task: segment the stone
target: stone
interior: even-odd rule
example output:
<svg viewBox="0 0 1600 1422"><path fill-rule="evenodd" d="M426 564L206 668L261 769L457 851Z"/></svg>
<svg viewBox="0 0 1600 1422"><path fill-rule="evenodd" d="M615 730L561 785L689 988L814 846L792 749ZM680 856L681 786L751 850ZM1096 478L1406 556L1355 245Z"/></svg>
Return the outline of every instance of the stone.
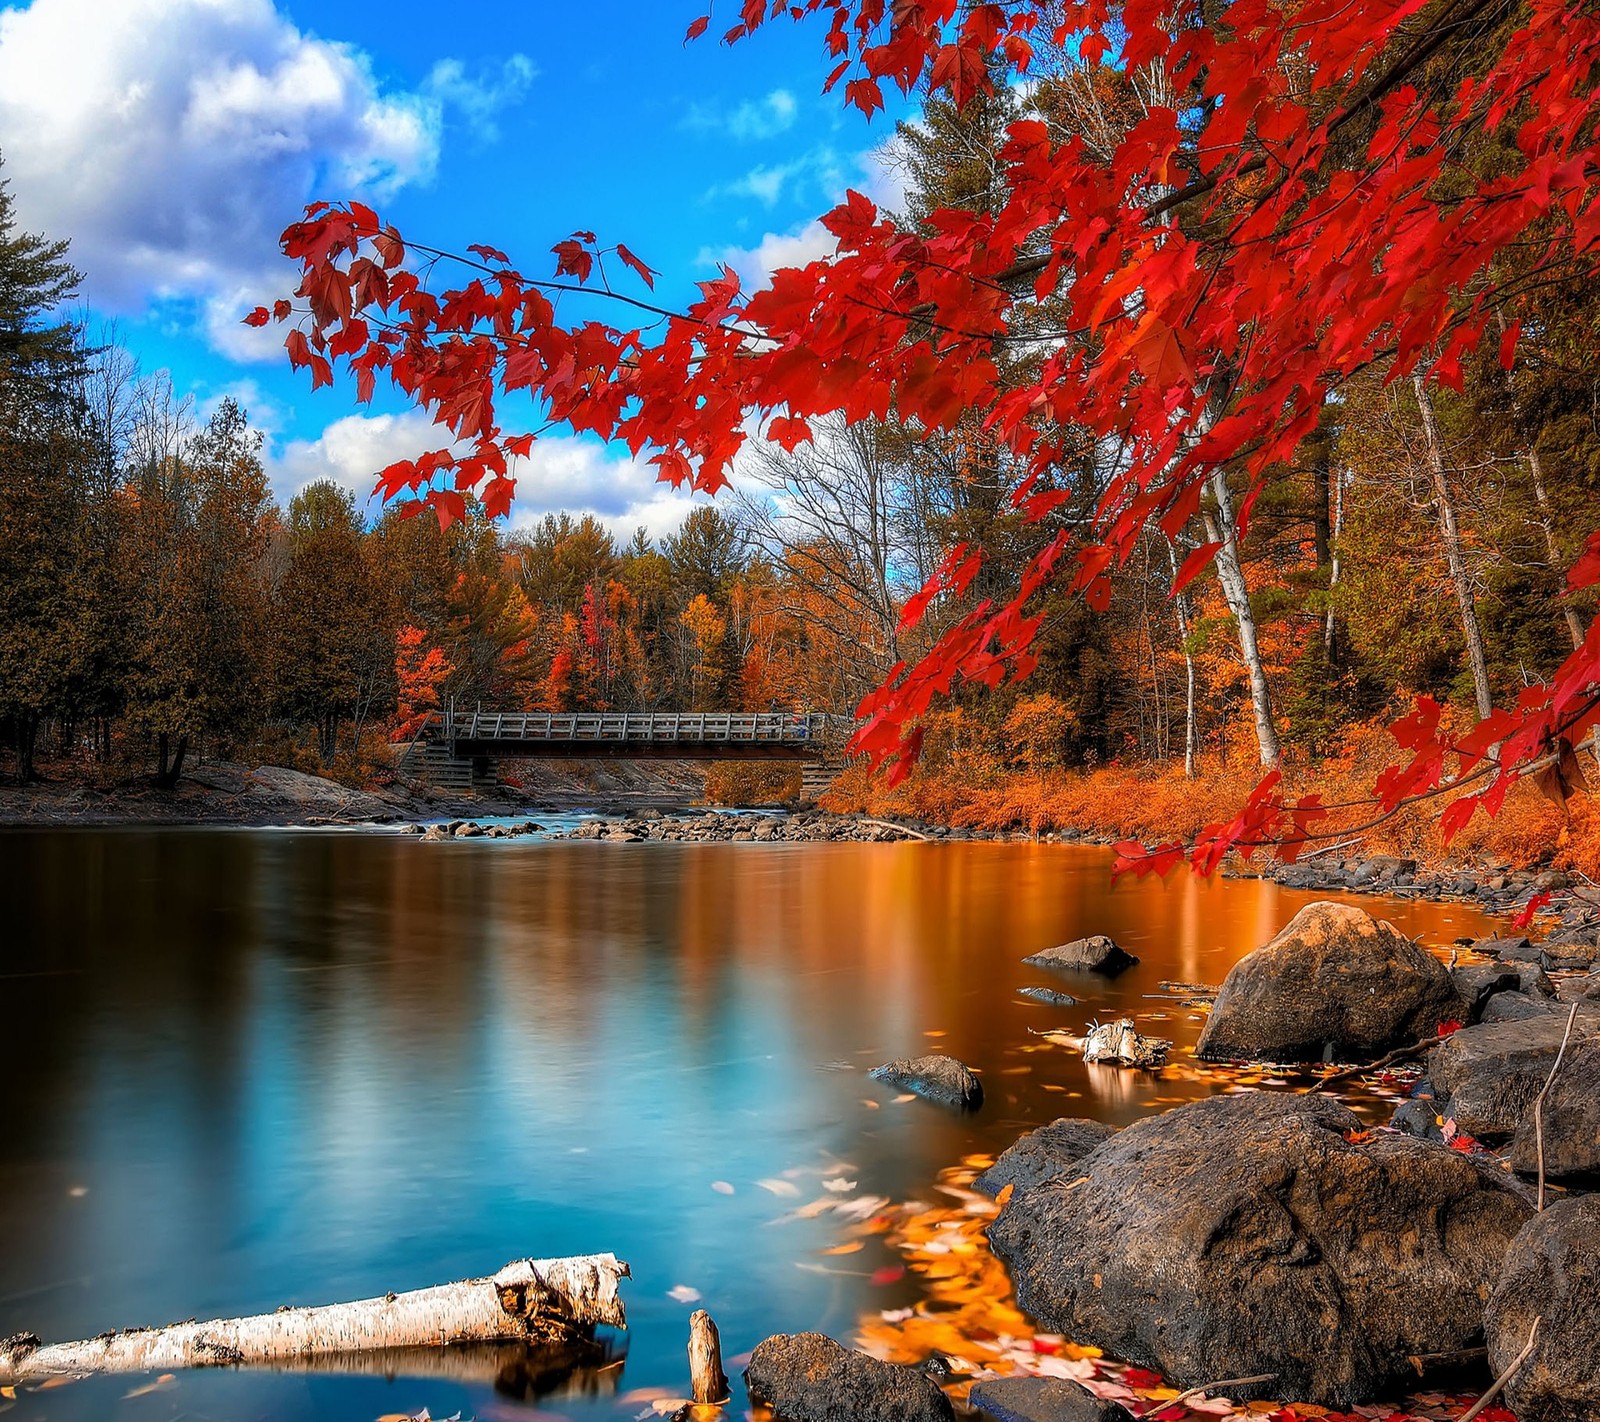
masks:
<svg viewBox="0 0 1600 1422"><path fill-rule="evenodd" d="M1057 1006L1076 1006L1079 1000L1069 994L1046 988L1033 986L1018 988L1019 994L1037 1001Z"/></svg>
<svg viewBox="0 0 1600 1422"><path fill-rule="evenodd" d="M1560 1010L1554 999L1519 992L1499 994L1491 998L1480 1014L1480 1024L1493 1024L1534 1020L1546 1017Z"/></svg>
<svg viewBox="0 0 1600 1422"><path fill-rule="evenodd" d="M1493 996L1501 992L1521 990L1522 980L1516 967L1494 962L1455 967L1448 971L1461 999L1465 1015L1462 1020L1470 1023L1478 1021L1484 1007Z"/></svg>
<svg viewBox="0 0 1600 1422"><path fill-rule="evenodd" d="M954 1108L974 1110L981 1106L983 1098L982 1084L970 1068L955 1058L940 1053L909 1059L899 1059L873 1069L868 1073L872 1078Z"/></svg>
<svg viewBox="0 0 1600 1422"><path fill-rule="evenodd" d="M1571 1042L1542 1108L1545 1178L1568 1184L1591 1185L1600 1183L1600 1039ZM1515 1128L1511 1152L1513 1169L1532 1178L1538 1174L1538 1153L1532 1105Z"/></svg>
<svg viewBox="0 0 1600 1422"><path fill-rule="evenodd" d="M1391 1050L1433 1036L1439 1024L1460 1011L1456 990L1448 972L1436 958L1387 924L1351 905L1320 902L1305 906L1276 937L1238 962L1226 977L1195 1051L1198 1057L1213 1061L1246 1059L1371 1061Z"/></svg>
<svg viewBox="0 0 1600 1422"><path fill-rule="evenodd" d="M1513 1240L1484 1317L1490 1370L1498 1377L1527 1345L1535 1317L1540 1321L1533 1354L1511 1376L1502 1399L1522 1422L1591 1422L1600 1415L1600 1195L1561 1200L1533 1218Z"/></svg>
<svg viewBox="0 0 1600 1422"><path fill-rule="evenodd" d="M1588 971L1600 956L1600 949L1593 943L1546 941L1540 948L1540 964L1548 971L1573 970Z"/></svg>
<svg viewBox="0 0 1600 1422"><path fill-rule="evenodd" d="M1539 951L1526 936L1518 937L1484 939L1473 943L1474 950L1487 956L1510 962L1527 962L1538 963Z"/></svg>
<svg viewBox="0 0 1600 1422"><path fill-rule="evenodd" d="M926 1374L913 1368L885 1363L861 1352L848 1350L826 1335L810 1332L769 1337L757 1345L743 1374L752 1402L768 1405L782 1422L953 1422L954 1414L948 1398Z"/></svg>
<svg viewBox="0 0 1600 1422"><path fill-rule="evenodd" d="M1440 1113L1469 1135L1489 1141L1502 1140L1513 1133L1547 1079L1565 1033L1567 1013L1545 1009L1528 1020L1488 1022L1456 1032L1445 1038L1429 1057L1428 1074L1441 1103ZM1574 1041L1592 1034L1600 1024L1593 1013L1586 1015L1581 1011L1573 1026ZM1496 1002L1512 997L1504 994Z"/></svg>
<svg viewBox="0 0 1600 1422"><path fill-rule="evenodd" d="M1390 1126L1395 1130L1416 1138L1443 1142L1442 1121L1438 1113L1438 1102L1430 1098L1414 1098L1402 1102L1391 1119Z"/></svg>
<svg viewBox="0 0 1600 1422"><path fill-rule="evenodd" d="M1047 1180L1077 1169L1079 1163L1103 1142L1116 1134L1116 1127L1084 1118L1061 1118L1022 1136L974 1181L974 1189L994 1197L1009 1184L1019 1193Z"/></svg>
<svg viewBox="0 0 1600 1422"><path fill-rule="evenodd" d="M1058 970L1095 972L1110 976L1119 974L1139 961L1137 957L1128 953L1107 936L1097 934L1075 940L1026 957L1022 961L1026 964Z"/></svg>
<svg viewBox="0 0 1600 1422"><path fill-rule="evenodd" d="M983 1380L972 1388L968 1403L994 1422L1132 1422L1133 1415L1119 1403L1098 1397L1079 1383L1066 1379L1046 1377L1006 1377Z"/></svg>
<svg viewBox="0 0 1600 1422"><path fill-rule="evenodd" d="M1238 1393L1345 1409L1399 1384L1410 1372L1409 1356L1470 1348L1481 1333L1481 1310L1505 1250L1532 1210L1505 1177L1446 1147L1387 1132L1365 1136L1359 1117L1325 1096L1249 1093L1211 1097L1134 1123L1100 1146L1081 1163L1084 1180L1054 1179L1012 1196L990 1231L991 1246L1010 1269L1019 1305L1041 1327L1163 1375L1180 1390L1224 1378L1276 1374L1276 1380Z"/></svg>

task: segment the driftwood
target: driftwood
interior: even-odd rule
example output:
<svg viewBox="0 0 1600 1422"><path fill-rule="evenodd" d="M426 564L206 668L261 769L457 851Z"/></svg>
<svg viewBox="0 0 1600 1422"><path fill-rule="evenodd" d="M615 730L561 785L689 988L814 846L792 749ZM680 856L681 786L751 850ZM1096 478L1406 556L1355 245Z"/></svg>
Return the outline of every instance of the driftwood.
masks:
<svg viewBox="0 0 1600 1422"><path fill-rule="evenodd" d="M1105 1024L1091 1022L1083 1045L1083 1058L1086 1063L1100 1062L1156 1071L1164 1064L1173 1044L1170 1040L1145 1036L1135 1031L1132 1019L1124 1017Z"/></svg>
<svg viewBox="0 0 1600 1422"><path fill-rule="evenodd" d="M308 1308L285 1308L271 1314L108 1333L89 1340L50 1345L27 1333L0 1340L0 1386L56 1375L156 1371L241 1364L293 1365L336 1356L393 1350L504 1342L541 1344L590 1340L596 1325L627 1326L617 1283L629 1274L628 1266L609 1254L558 1259L513 1261L493 1276L355 1302Z"/></svg>

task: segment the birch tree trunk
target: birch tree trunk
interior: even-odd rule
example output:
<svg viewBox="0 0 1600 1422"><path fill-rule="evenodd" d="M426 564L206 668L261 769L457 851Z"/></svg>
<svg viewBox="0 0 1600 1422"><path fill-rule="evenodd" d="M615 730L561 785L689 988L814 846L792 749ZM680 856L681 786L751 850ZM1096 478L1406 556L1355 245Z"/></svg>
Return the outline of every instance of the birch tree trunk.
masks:
<svg viewBox="0 0 1600 1422"><path fill-rule="evenodd" d="M628 1266L609 1254L558 1259L513 1261L493 1276L350 1303L282 1310L271 1314L108 1333L91 1340L44 1346L34 1335L20 1334L0 1341L0 1386L54 1375L159 1371L208 1366L300 1362L313 1358L394 1349L512 1341L536 1343L590 1337L595 1325L627 1326L617 1283L629 1274Z"/></svg>
<svg viewBox="0 0 1600 1422"><path fill-rule="evenodd" d="M1193 779L1197 770L1198 737L1196 696L1197 686L1196 668L1190 641L1189 593L1185 589L1176 591L1173 600L1185 667L1185 750L1184 761L1186 778ZM1167 547L1173 582L1176 583L1179 568L1174 547L1169 541Z"/></svg>
<svg viewBox="0 0 1600 1422"><path fill-rule="evenodd" d="M1553 520L1544 482L1542 464L1536 446L1530 445L1527 456L1532 478L1532 484L1539 515L1538 521L1544 538L1550 566L1559 572L1561 565L1561 557L1554 533ZM1563 613L1574 649L1581 647L1584 640L1584 630L1576 610L1569 601L1562 599Z"/></svg>
<svg viewBox="0 0 1600 1422"><path fill-rule="evenodd" d="M1428 462L1434 488L1441 537L1460 611L1479 716L1485 718L1490 715L1493 705L1483 642L1470 580L1465 567L1454 500L1449 486L1442 445L1433 406L1423 376L1413 375L1413 387L1420 411Z"/></svg>
<svg viewBox="0 0 1600 1422"><path fill-rule="evenodd" d="M1204 517L1208 540L1219 545L1214 562L1226 602L1237 624L1240 649L1248 674L1261 766L1275 768L1281 757L1281 747L1273 719L1270 689L1259 648L1258 636L1241 560L1237 521L1224 470L1216 469L1207 479L1216 507L1205 511Z"/></svg>

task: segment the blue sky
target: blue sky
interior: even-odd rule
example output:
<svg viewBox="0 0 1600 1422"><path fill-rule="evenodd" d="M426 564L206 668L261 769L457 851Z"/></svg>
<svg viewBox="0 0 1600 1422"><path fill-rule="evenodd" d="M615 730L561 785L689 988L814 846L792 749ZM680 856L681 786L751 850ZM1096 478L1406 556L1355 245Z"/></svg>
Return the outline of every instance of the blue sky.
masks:
<svg viewBox="0 0 1600 1422"><path fill-rule="evenodd" d="M731 49L709 37L682 44L698 0L609 0L591 5L489 1L451 10L413 0L36 0L0 9L0 151L24 227L71 238L94 320L112 319L147 371L165 368L203 412L224 394L238 395L268 436L269 470L281 499L316 476L333 476L365 498L376 467L437 443L418 416L390 403L359 412L347 386L316 393L288 371L275 341L236 324L244 310L292 286L292 271L276 253L276 236L312 198L363 197L412 237L451 249L487 241L533 272L543 269L551 243L582 227L626 244L663 273L657 288L670 301L727 259L750 281L782 261L810 259L827 248L815 218L852 186L893 204L898 192L880 157L895 114L867 123L821 91L823 25L780 22ZM595 511L623 532L642 521L659 535L687 506L621 452L566 438L547 441L524 475L514 522L557 508ZM718 0L711 32L731 22L734 5Z"/></svg>

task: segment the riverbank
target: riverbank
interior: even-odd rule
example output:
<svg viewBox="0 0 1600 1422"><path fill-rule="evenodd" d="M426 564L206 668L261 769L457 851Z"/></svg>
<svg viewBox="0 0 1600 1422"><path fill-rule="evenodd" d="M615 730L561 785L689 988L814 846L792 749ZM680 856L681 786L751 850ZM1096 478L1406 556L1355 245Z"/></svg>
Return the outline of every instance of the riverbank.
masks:
<svg viewBox="0 0 1600 1422"><path fill-rule="evenodd" d="M1009 766L981 740L969 747L938 741L901 785L890 787L859 761L844 770L822 802L828 809L983 829L1148 842L1192 840L1210 824L1231 820L1264 773L1256 763L1205 764L1192 779L1179 766L1113 763L1093 770L1032 769ZM1600 879L1600 819L1590 795L1578 792L1561 805L1543 796L1530 780L1513 786L1497 816L1475 815L1447 845L1438 834L1438 812L1447 800L1408 806L1372 825L1371 788L1397 752L1386 734L1371 732L1353 741L1345 754L1313 764L1285 764L1282 793L1294 797L1318 794L1327 806L1348 805L1317 826L1320 838L1308 847L1339 846L1352 855L1410 858L1428 870L1557 871ZM1593 779L1595 763L1585 756L1584 771Z"/></svg>

